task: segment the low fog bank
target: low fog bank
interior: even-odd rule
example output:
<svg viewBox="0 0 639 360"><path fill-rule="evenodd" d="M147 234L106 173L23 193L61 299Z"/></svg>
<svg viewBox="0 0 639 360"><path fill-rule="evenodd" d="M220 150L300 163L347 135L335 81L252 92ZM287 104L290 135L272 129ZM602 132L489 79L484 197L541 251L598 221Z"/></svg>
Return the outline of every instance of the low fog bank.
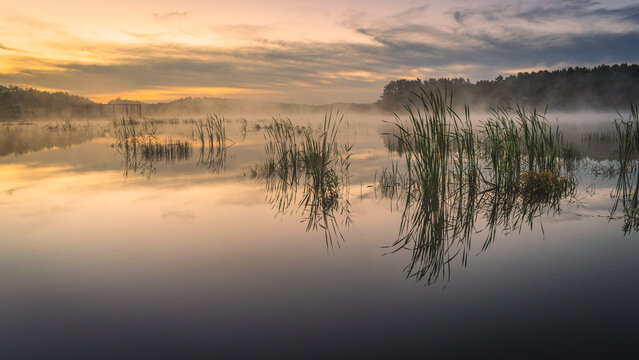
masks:
<svg viewBox="0 0 639 360"><path fill-rule="evenodd" d="M337 103L322 105L314 105L287 103L281 103L269 101L236 100L232 99L200 98L186 98L167 103L149 104L142 104L142 112L143 116L157 117L176 116L202 116L202 114L211 113L233 116L275 116L280 115L287 116L307 114L323 114L338 110L342 113L359 113L380 112L381 108L376 104Z"/></svg>
<svg viewBox="0 0 639 360"><path fill-rule="evenodd" d="M353 103L338 103L322 105L315 105L236 99L212 98L198 98L188 97L164 103L143 103L139 101L122 99L115 99L106 104L95 103L88 99L60 92L54 93L32 89L26 89L13 86L5 87L0 85L0 121L49 120L66 119L70 120L129 117L162 118L191 117L198 118L210 113L231 116L252 116L256 115L279 116L292 116L302 114L324 114L338 109L342 112L355 113L366 113L383 111L378 103L361 104Z"/></svg>

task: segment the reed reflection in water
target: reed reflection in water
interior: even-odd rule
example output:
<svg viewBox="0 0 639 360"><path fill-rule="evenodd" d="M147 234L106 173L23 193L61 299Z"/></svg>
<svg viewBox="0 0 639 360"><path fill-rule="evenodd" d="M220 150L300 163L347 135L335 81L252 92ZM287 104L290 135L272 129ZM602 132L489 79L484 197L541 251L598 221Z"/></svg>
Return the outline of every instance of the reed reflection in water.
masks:
<svg viewBox="0 0 639 360"><path fill-rule="evenodd" d="M622 211L623 227L624 234L626 234L639 231L639 161L637 157L639 154L639 110L637 105L631 105L630 114L626 119L620 116L614 123L618 141L618 178L616 187L613 197L615 200L611 212L610 217L614 219L618 211Z"/></svg>
<svg viewBox="0 0 639 360"><path fill-rule="evenodd" d="M310 128L294 126L290 120L274 119L272 124L266 128L265 136L266 140L265 149L266 159L250 169L250 177L264 182L267 192L267 201L278 214L290 214L300 210L306 224L306 231L317 231L321 228L324 233L327 249L333 249L334 245L345 240L339 226L348 226L352 222L350 210L349 189L349 174L351 146L337 144L337 134L344 117L330 112L325 115L322 126L317 134Z"/></svg>
<svg viewBox="0 0 639 360"><path fill-rule="evenodd" d="M453 260L459 256L464 267L467 263L472 239L476 233L485 232L486 236L480 251L486 250L495 239L496 234L521 230L525 223L532 228L534 220L543 214L560 212L561 200L575 196L576 180L566 169L567 162L562 157L562 138L558 130L549 125L543 116L535 111L527 112L523 109L498 108L477 133L473 128L467 106L464 120L452 109L452 94L423 90L407 108L409 120L404 122L397 116L393 136L404 160L405 172L401 172L397 163L389 169L382 169L376 177L376 186L380 195L404 203L398 237L389 247L393 253L402 250L411 250L411 260L405 268L407 277L426 281L429 285L440 279L449 279ZM485 228L477 228L480 216L486 222Z"/></svg>

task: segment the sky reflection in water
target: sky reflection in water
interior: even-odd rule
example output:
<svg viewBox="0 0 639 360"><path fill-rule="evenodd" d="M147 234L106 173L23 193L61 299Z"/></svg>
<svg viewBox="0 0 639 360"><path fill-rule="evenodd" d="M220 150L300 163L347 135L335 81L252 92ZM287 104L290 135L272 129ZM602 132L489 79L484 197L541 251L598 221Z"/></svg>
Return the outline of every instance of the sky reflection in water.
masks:
<svg viewBox="0 0 639 360"><path fill-rule="evenodd" d="M339 211L334 213L340 240L329 246L322 225L309 228L303 183L284 212L273 204L272 182L250 176L250 168L264 160L264 130L255 130L250 119L245 135L241 120L229 120L226 131L232 143L225 151L224 166L208 168L209 149L201 157L199 144L194 140L192 155L179 159L152 159L153 172L127 168L127 159L113 147L114 140L108 124L94 124L82 134L41 135L45 138L31 149L15 146L0 157L0 278L1 354L16 358L55 353L87 356L99 349L105 357L136 354L196 354L324 357L328 355L465 355L481 350L495 355L513 348L539 355L601 351L609 345L633 345L639 293L635 289L639 250L636 233L623 231L623 217L609 218L617 177L593 176L586 164L576 172L581 180L574 198L562 202L559 210L542 211L529 222L504 234L500 226L487 247L485 233L471 232L467 252L446 263L447 271L430 282L410 275L405 268L416 261L413 253L405 248L394 253L390 247L398 238L404 204L384 196L374 184L375 174L398 156L386 150L379 119L351 117L342 126L337 142L353 144L348 175L348 224ZM192 124L159 124L159 132L168 139L192 139ZM475 229L489 226L485 217L477 216ZM317 128L321 122L305 119L295 122ZM586 153L596 147L584 141Z"/></svg>

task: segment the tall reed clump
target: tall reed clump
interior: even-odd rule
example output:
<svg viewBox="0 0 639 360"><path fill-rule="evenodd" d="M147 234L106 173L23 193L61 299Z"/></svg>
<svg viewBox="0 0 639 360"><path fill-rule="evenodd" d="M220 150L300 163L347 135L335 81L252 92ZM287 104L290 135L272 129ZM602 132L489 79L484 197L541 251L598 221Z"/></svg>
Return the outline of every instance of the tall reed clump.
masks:
<svg viewBox="0 0 639 360"><path fill-rule="evenodd" d="M639 170L637 157L639 154L639 110L636 104L631 106L629 118L625 119L620 115L614 122L617 137L618 147L617 153L619 165L619 175L615 192L615 202L611 210L611 216L612 218L621 204L623 211L624 224L623 228L625 233L632 231L639 231Z"/></svg>
<svg viewBox="0 0 639 360"><path fill-rule="evenodd" d="M114 146L122 157L125 170L125 176L128 176L129 171L140 173L149 177L157 171L156 163L160 161L171 162L178 160L188 160L192 154L191 142L184 140L173 140L169 138L161 141L158 133L157 124L152 121L146 121L142 122L123 119L115 120L112 123L115 140Z"/></svg>
<svg viewBox="0 0 639 360"><path fill-rule="evenodd" d="M348 211L349 200L345 191L348 191L348 170L350 166L350 153L352 146L345 145L340 149L337 142L338 129L343 120L343 116L336 114L337 120L333 119L332 112L325 115L323 124L319 136L315 136L311 131L306 131L303 136L299 153L299 161L304 171L305 189L302 201L307 218L316 220L307 222L307 230L316 230L318 226L327 226L327 217L332 217L334 209L343 212Z"/></svg>
<svg viewBox="0 0 639 360"><path fill-rule="evenodd" d="M327 247L332 248L334 236L338 236L343 239L336 216L340 215L343 219L342 224L350 224L350 202L348 198L350 156L351 146L338 144L337 135L343 116L330 112L325 115L321 129L316 133L310 128L294 126L290 120L273 119L272 125L264 126L266 142L265 147L266 159L250 169L250 177L265 181L270 196L268 200L279 213L286 213L295 203L304 216L308 231L324 228ZM299 186L301 186L301 199L296 201Z"/></svg>
<svg viewBox="0 0 639 360"><path fill-rule="evenodd" d="M383 193L395 196L394 183L401 180L400 193L404 194L406 200L397 240L390 246L393 250L408 249L412 252L411 260L405 269L409 277L426 278L430 282L449 275L451 260L459 255L466 264L472 235L478 231L475 227L475 219L482 214L488 221L489 229L484 248L491 243L498 225L508 229L530 223L547 206L556 207L559 201L574 192L574 181L562 171L563 162L561 158L562 138L557 128L550 126L543 115L534 110L529 113L519 106L515 109L504 107L494 109L490 117L476 131L470 120L469 108L465 106L463 119L452 109L452 92L437 90L421 89L406 107L407 119L403 120L396 115L395 129L387 134L396 138L396 146L405 162L405 174L384 170L378 184L393 191Z"/></svg>
<svg viewBox="0 0 639 360"><path fill-rule="evenodd" d="M138 147L144 143L149 143L157 140L158 136L158 131L156 123L146 121L141 123L136 120L122 118L120 119L114 119L112 124L115 140L115 146L119 149L121 149L126 152L133 152L137 154Z"/></svg>
<svg viewBox="0 0 639 360"><path fill-rule="evenodd" d="M202 146L216 147L221 148L227 147L227 142L233 143L226 135L226 129L224 125L224 118L219 116L216 114L207 114L206 119L194 122L196 135Z"/></svg>
<svg viewBox="0 0 639 360"><path fill-rule="evenodd" d="M297 134L290 119L273 119L272 126L266 127L265 135L266 141L265 149L267 156L267 166L266 170L270 173L276 173L281 177L289 179L291 183L297 180L299 174L298 170L301 165L301 155L300 146L298 143Z"/></svg>
<svg viewBox="0 0 639 360"><path fill-rule="evenodd" d="M225 168L226 162L227 149L234 144L226 135L226 128L224 124L224 118L214 114L208 114L206 119L193 122L195 129L194 134L200 143L200 154L198 162L198 166L202 166L206 167L212 172L216 173Z"/></svg>
<svg viewBox="0 0 639 360"><path fill-rule="evenodd" d="M546 175L546 180L555 180L563 182L565 178L561 173L561 151L563 142L562 136L557 127L550 126L543 113L539 113L534 108L530 113L522 107L518 106L514 109L507 107L499 107L492 110L492 115L482 124L483 142L483 158L489 167L489 185L510 191L525 191L533 188L525 183L530 179L539 179L539 174ZM560 183L550 184L553 188Z"/></svg>
<svg viewBox="0 0 639 360"><path fill-rule="evenodd" d="M466 107L466 120L462 121L452 107L452 94L446 91L422 89L406 108L408 115L408 120L404 122L396 115L396 131L392 132L397 138L403 153L406 169L405 181L406 203L402 217L398 239L390 246L396 251L404 248L412 250L412 260L406 269L408 276L419 279L426 277L431 280L448 273L448 258L452 252L458 254L460 249L451 250L460 243L453 241L461 234L468 234L475 217L467 218L465 210L474 206L473 199L479 184L480 172L476 138L473 132L469 117L469 112Z"/></svg>
<svg viewBox="0 0 639 360"><path fill-rule="evenodd" d="M155 161L161 161L172 162L176 160L186 160L190 158L192 154L191 145L188 141L174 140L169 138L162 142L158 141L157 139L140 143L138 153L139 151L140 156L146 160Z"/></svg>
<svg viewBox="0 0 639 360"><path fill-rule="evenodd" d="M639 110L636 104L631 106L629 118L625 119L619 113L619 118L614 121L615 130L618 144L617 153L619 163L620 171L625 172L632 170L637 165L635 159L639 153Z"/></svg>
<svg viewBox="0 0 639 360"><path fill-rule="evenodd" d="M491 186L509 191L517 188L518 182L522 168L522 151L520 137L520 130L515 121L512 117L508 108L501 107L493 109L490 117L482 124L484 137L482 142L483 148L483 158L486 162L489 168L488 182Z"/></svg>

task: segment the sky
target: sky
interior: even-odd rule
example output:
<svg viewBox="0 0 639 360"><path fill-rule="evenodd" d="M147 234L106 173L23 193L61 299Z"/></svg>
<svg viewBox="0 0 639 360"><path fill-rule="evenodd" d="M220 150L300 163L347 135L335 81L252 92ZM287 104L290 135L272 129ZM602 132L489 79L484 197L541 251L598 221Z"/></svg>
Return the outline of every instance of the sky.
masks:
<svg viewBox="0 0 639 360"><path fill-rule="evenodd" d="M384 84L399 78L463 77L474 81L525 71L639 61L639 4L634 1L617 0L605 1L573 0L486 1L344 0L303 1L205 0L155 1L113 0L106 2L59 0L19 0L0 3L0 85L10 84L52 91L62 90L102 102L118 97L149 102L167 101L186 96L203 96L254 99L316 104L336 102L372 102L380 97Z"/></svg>

